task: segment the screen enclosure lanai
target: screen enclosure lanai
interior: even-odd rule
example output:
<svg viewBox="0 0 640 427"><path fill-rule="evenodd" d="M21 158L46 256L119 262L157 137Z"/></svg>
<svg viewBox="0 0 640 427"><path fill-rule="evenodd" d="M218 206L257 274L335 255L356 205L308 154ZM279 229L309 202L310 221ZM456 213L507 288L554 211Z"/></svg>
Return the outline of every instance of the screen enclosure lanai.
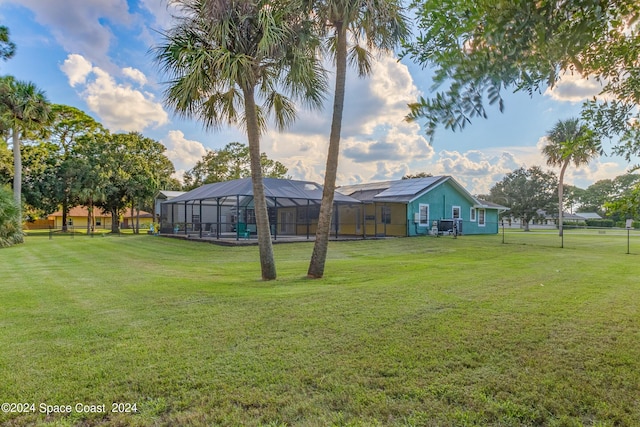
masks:
<svg viewBox="0 0 640 427"><path fill-rule="evenodd" d="M239 239L256 233L256 226L252 187L250 178L235 180L204 185L165 202L161 203L161 233L195 235L200 237L231 238ZM309 236L315 234L322 195L322 187L314 182L283 179L265 178L264 183L272 236ZM357 235L357 224L360 220L360 201L336 192L334 200L335 205L333 226L335 234ZM340 215L347 216L340 219Z"/></svg>

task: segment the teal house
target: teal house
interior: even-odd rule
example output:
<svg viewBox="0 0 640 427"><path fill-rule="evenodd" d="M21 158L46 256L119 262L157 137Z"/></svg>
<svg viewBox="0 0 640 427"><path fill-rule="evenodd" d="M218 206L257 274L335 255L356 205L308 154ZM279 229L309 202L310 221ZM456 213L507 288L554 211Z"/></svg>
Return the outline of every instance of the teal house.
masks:
<svg viewBox="0 0 640 427"><path fill-rule="evenodd" d="M419 178L344 186L337 189L340 193L358 200L362 202L363 216L358 228L363 235L382 236L412 236L455 233L466 235L483 234L497 234L499 229L499 214L508 208L481 200L472 195L451 176L432 176L434 177Z"/></svg>

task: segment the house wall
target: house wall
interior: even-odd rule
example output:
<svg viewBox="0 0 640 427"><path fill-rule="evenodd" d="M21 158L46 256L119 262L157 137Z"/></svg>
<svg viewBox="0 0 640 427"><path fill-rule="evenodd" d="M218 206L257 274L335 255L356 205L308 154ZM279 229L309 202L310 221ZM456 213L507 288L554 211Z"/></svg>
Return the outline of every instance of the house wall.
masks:
<svg viewBox="0 0 640 427"><path fill-rule="evenodd" d="M71 220L71 224L69 226L79 230L84 230L87 226L87 216L69 216L67 221ZM111 229L111 217L97 216L94 219L95 229ZM61 229L63 224L62 221L62 217L57 216L55 217L51 217L54 221L54 229Z"/></svg>
<svg viewBox="0 0 640 427"><path fill-rule="evenodd" d="M370 236L407 236L407 224L406 205L402 203L368 203L359 206L355 206L350 209L357 212L360 219L356 220L354 215L342 215L340 218L340 231L344 234L350 234ZM364 215L361 213L364 209ZM342 230L349 230L349 232Z"/></svg>
<svg viewBox="0 0 640 427"><path fill-rule="evenodd" d="M431 225L434 220L453 219L453 207L456 206L460 207L460 217L462 220L462 234L494 234L498 232L498 209L485 209L485 217L484 226L479 224L479 213L477 208L476 211L475 220L471 219L471 210L474 203L470 200L454 186L450 182L446 182L424 195L413 201L408 205L407 214L409 221L409 235L412 236L429 234L431 230ZM429 214L428 225L417 224L414 220L415 216L419 211L421 203L429 205Z"/></svg>

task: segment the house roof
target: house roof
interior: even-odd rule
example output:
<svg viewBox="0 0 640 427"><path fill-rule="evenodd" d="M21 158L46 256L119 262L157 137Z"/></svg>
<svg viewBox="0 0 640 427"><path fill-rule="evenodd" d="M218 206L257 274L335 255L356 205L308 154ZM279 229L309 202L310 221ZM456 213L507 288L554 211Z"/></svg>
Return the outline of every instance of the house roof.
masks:
<svg viewBox="0 0 640 427"><path fill-rule="evenodd" d="M585 219L602 219L602 218L598 213L594 212L578 212L577 215Z"/></svg>
<svg viewBox="0 0 640 427"><path fill-rule="evenodd" d="M341 192L366 203L377 202L388 202L409 203L432 190L442 184L448 182L460 191L475 207L502 210L509 210L506 207L493 203L478 199L471 195L466 189L450 176L434 176L430 177L417 178L352 185L338 187Z"/></svg>
<svg viewBox="0 0 640 427"><path fill-rule="evenodd" d="M478 203L477 207L492 209L497 209L500 211L505 211L510 210L510 208L491 202L476 198L476 199Z"/></svg>
<svg viewBox="0 0 640 427"><path fill-rule="evenodd" d="M253 196L253 191L251 178L244 178L235 180L204 185L186 193L162 203L192 202L236 196ZM321 186L313 182L271 178L264 178L265 196L270 199L305 200L315 201L319 203L322 199L322 194L323 190ZM339 203L357 204L360 203L357 199L335 192L334 198L334 202Z"/></svg>
<svg viewBox="0 0 640 427"><path fill-rule="evenodd" d="M580 213L575 214L567 212L563 212L563 220L570 220L579 221L587 219ZM549 213L539 208L536 212L537 214L542 216L546 219L557 219L558 215L557 211L552 212L554 213Z"/></svg>
<svg viewBox="0 0 640 427"><path fill-rule="evenodd" d="M161 190L160 190L155 198L170 199L177 197L186 193L187 192L181 191Z"/></svg>
<svg viewBox="0 0 640 427"><path fill-rule="evenodd" d="M88 212L88 208L84 206L75 206L70 209L68 213L68 217L87 217ZM97 217L110 218L112 213L108 212L104 212L101 208L93 207L92 217ZM62 217L62 211L58 211L49 215L48 218L55 217ZM152 214L141 210L140 213L140 217L152 217ZM130 217L132 216L132 212L131 208L128 208L123 215L125 217ZM134 211L133 216L137 216L136 211Z"/></svg>
<svg viewBox="0 0 640 427"><path fill-rule="evenodd" d="M389 181L343 186L339 187L339 191L365 202L402 202L407 203L452 177L446 176L436 176L434 177L417 178L401 180Z"/></svg>

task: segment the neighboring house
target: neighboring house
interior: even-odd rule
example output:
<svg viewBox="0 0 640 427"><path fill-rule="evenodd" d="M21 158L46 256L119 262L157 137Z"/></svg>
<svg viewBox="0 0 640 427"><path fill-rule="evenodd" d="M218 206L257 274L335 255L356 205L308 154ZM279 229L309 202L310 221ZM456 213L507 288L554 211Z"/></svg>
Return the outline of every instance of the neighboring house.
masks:
<svg viewBox="0 0 640 427"><path fill-rule="evenodd" d="M598 213L594 212L578 212L577 215L585 219L586 220L598 220L603 219Z"/></svg>
<svg viewBox="0 0 640 427"><path fill-rule="evenodd" d="M182 191L178 191L160 190L156 196L154 202L154 214L158 217L160 217L161 211L161 204L166 201L171 200L186 193L186 192Z"/></svg>
<svg viewBox="0 0 640 427"><path fill-rule="evenodd" d="M499 222L499 214L509 208L480 200L473 196L453 178L449 176L430 177L343 186L338 188L338 191L361 201L364 205L363 209L362 234L380 236L412 236L432 234L436 232L444 233L452 231L454 226L460 234L494 234L498 232Z"/></svg>
<svg viewBox="0 0 640 427"><path fill-rule="evenodd" d="M87 229L88 209L83 206L77 206L70 209L67 216L67 225L79 229ZM111 229L112 223L112 218L110 213L106 213L98 208L94 208L92 214L92 223L93 229ZM133 210L133 223L132 220L132 211L129 207L120 218L122 228L129 228L135 226L137 212ZM140 211L140 228L148 228L153 222L153 215L144 211ZM49 220L53 221L53 226L56 230L62 228L62 211L58 211L48 216Z"/></svg>
<svg viewBox="0 0 640 427"><path fill-rule="evenodd" d="M538 218L533 218L533 223L536 225L545 225L557 227L558 221L558 212L548 213L544 210L537 210ZM576 214L565 212L563 212L563 223L568 224L585 225L587 218L581 213Z"/></svg>

